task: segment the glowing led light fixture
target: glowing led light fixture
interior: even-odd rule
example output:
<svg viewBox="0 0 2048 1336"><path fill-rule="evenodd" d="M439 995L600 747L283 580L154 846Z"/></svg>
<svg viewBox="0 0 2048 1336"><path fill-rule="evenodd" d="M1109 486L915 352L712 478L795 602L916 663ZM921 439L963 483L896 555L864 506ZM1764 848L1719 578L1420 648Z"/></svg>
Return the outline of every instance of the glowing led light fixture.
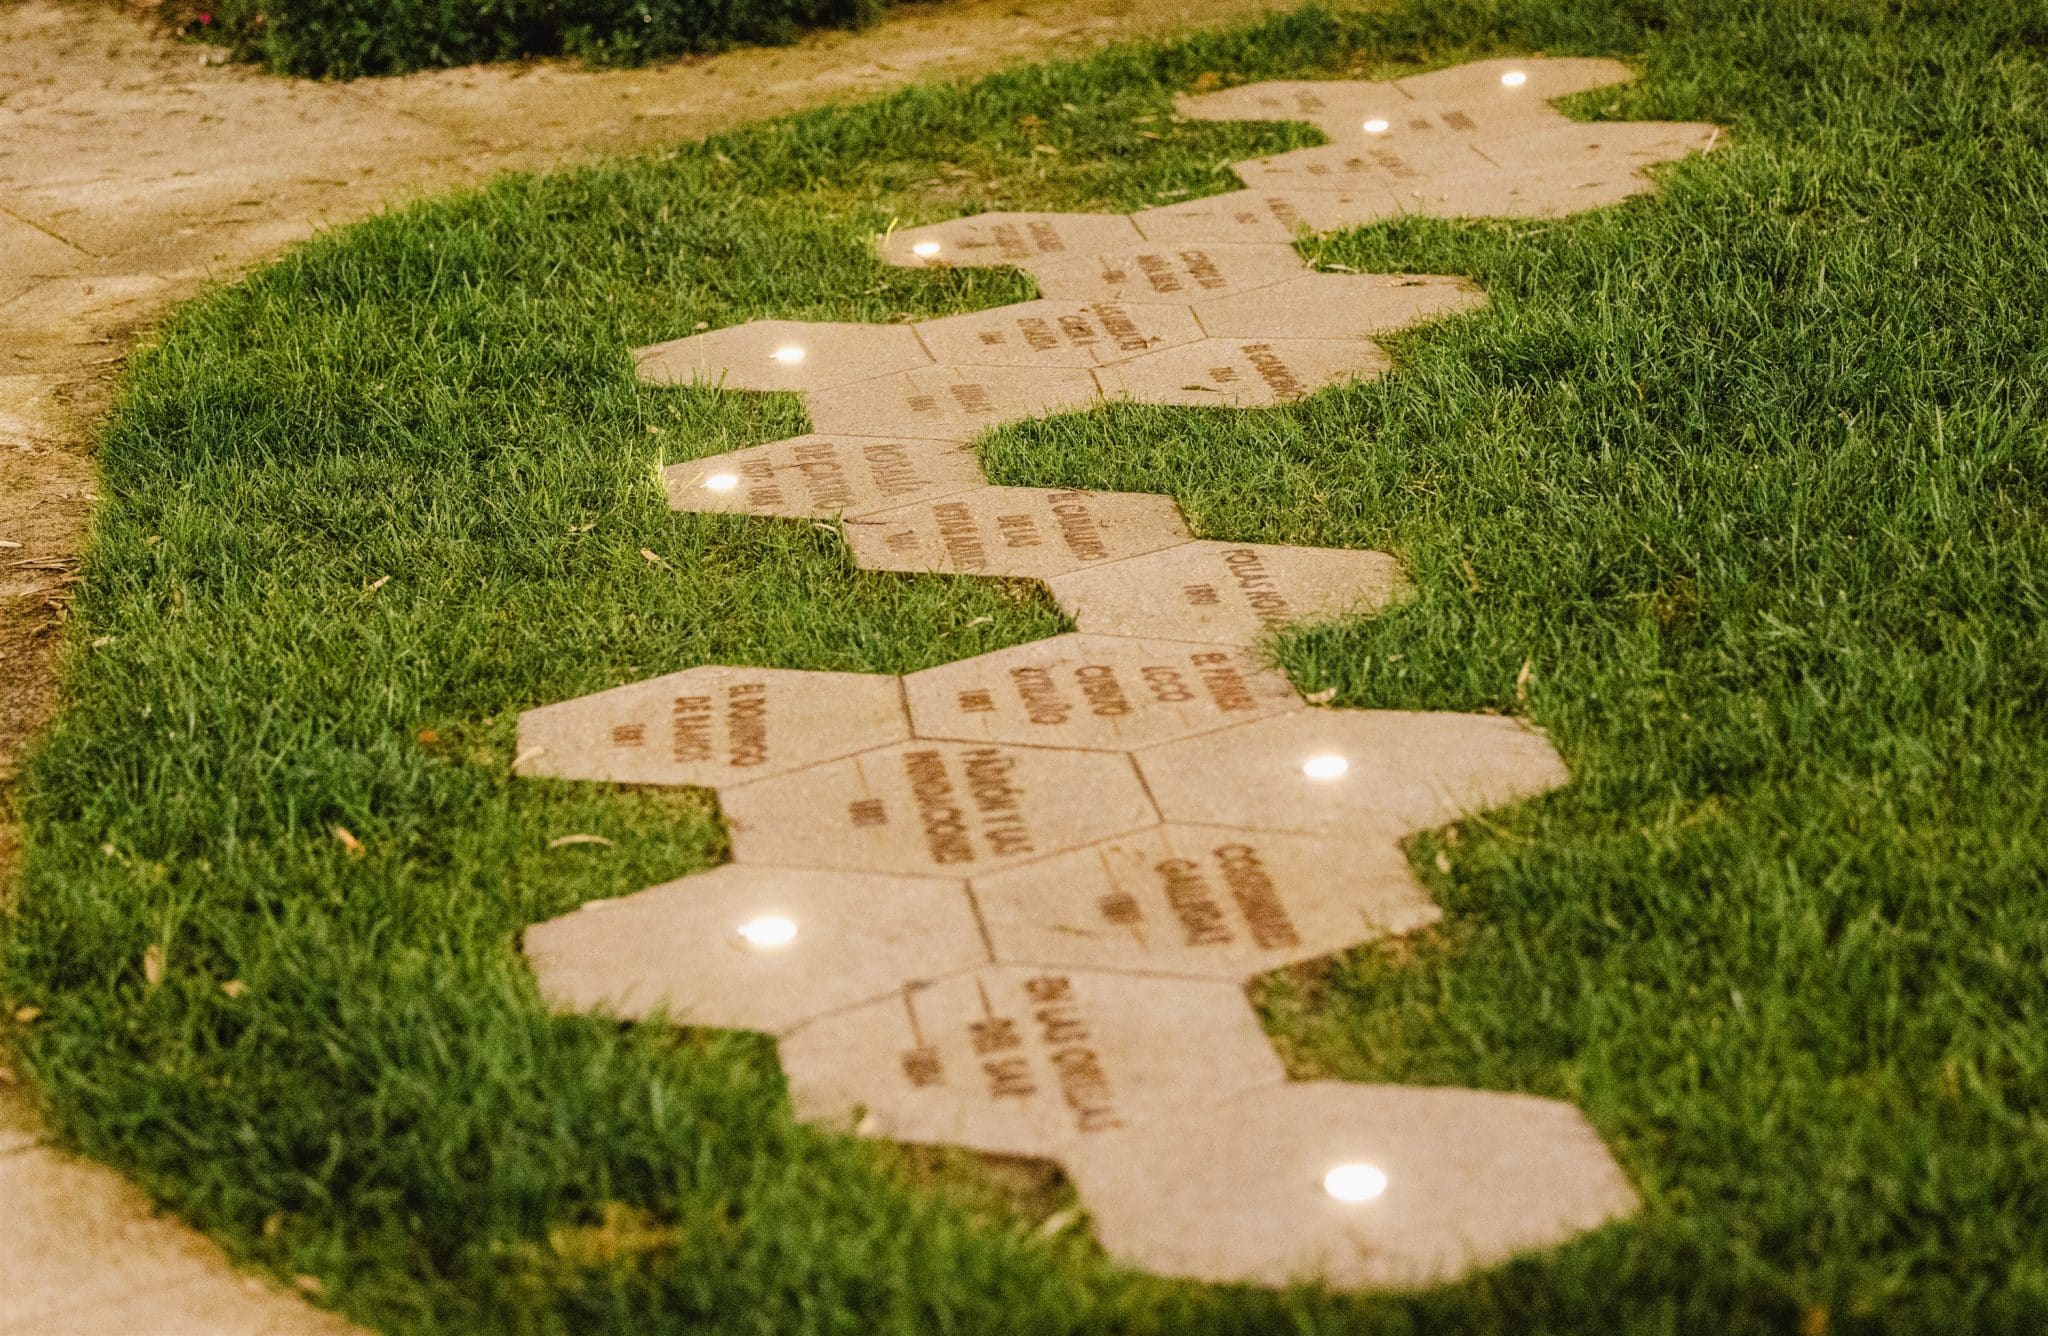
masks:
<svg viewBox="0 0 2048 1336"><path fill-rule="evenodd" d="M1384 119L1374 118L1364 122L1363 127L1364 131L1370 134L1380 134L1386 132L1389 128L1389 122Z"/></svg>
<svg viewBox="0 0 2048 1336"><path fill-rule="evenodd" d="M708 476L702 484L705 489L717 492L725 492L733 490L738 486L740 480L738 475L730 473L719 473Z"/></svg>
<svg viewBox="0 0 2048 1336"><path fill-rule="evenodd" d="M741 923L736 930L740 937L754 947L761 949L772 949L784 946L791 942L797 934L797 925L789 918L773 915L764 915Z"/></svg>
<svg viewBox="0 0 2048 1336"><path fill-rule="evenodd" d="M1325 780L1339 778L1348 772L1349 763L1346 757L1334 754L1321 754L1307 758L1302 767L1303 773L1312 779Z"/></svg>
<svg viewBox="0 0 2048 1336"><path fill-rule="evenodd" d="M926 241L913 244L912 253L920 257L927 258L937 255L941 249L940 243L933 241Z"/></svg>
<svg viewBox="0 0 2048 1336"><path fill-rule="evenodd" d="M1331 1197L1341 1202L1354 1203L1374 1200L1384 1193L1388 1185L1387 1175L1375 1166L1363 1163L1351 1163L1335 1166L1325 1176L1323 1182L1324 1189Z"/></svg>
<svg viewBox="0 0 2048 1336"><path fill-rule="evenodd" d="M1500 81L1504 87L1519 87L1525 84L1528 76L1525 71L1515 70L1503 74Z"/></svg>
<svg viewBox="0 0 2048 1336"><path fill-rule="evenodd" d="M805 349L799 346L790 345L777 348L771 355L774 361L787 365L792 365L804 362L806 355Z"/></svg>

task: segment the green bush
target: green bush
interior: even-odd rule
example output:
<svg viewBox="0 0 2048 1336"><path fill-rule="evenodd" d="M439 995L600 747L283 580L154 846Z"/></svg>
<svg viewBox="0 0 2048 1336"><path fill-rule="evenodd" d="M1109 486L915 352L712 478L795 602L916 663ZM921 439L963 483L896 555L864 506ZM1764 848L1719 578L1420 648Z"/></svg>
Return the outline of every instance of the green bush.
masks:
<svg viewBox="0 0 2048 1336"><path fill-rule="evenodd" d="M605 64L629 64L720 49L737 43L787 43L806 27L857 25L872 20L890 0L398 0L196 0L182 15L188 32L230 46L238 57L260 62L273 71L315 77L346 78L532 56L570 55Z"/></svg>

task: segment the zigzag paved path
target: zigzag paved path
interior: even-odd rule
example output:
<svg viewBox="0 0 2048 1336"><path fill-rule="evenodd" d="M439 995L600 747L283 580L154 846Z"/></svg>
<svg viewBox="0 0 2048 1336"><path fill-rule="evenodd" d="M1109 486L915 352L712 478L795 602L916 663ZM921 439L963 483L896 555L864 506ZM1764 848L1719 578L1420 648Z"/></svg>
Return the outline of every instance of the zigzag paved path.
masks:
<svg viewBox="0 0 2048 1336"><path fill-rule="evenodd" d="M1259 410L1389 368L1375 336L1483 303L1457 278L1311 273L1292 245L1299 235L1405 215L1557 217L1653 190L1643 168L1713 146L1712 125L1572 123L1549 100L1629 77L1614 61L1525 58L1472 64L1390 83L1267 82L1182 100L1190 118L1307 120L1332 142L1235 165L1246 190L1124 215L984 214L888 235L879 248L892 265L1015 265L1038 280L1040 300L902 326L757 321L639 350L644 381L803 393L814 432L670 468L673 508L841 522L855 563L865 569L1040 579L1077 630L903 677L704 666L529 712L520 719L519 772L560 778L713 787L731 828L731 864L535 926L524 945L553 1004L773 1033L798 1116L890 1139L1052 1159L1065 1168L1111 1256L1166 1275L1278 1285L1309 1277L1354 1288L1438 1283L1632 1213L1637 1197L1596 1133L1571 1105L1516 1094L1288 1080L1242 989L1251 976L1432 923L1440 916L1399 848L1406 835L1567 783L1565 766L1541 733L1500 716L1316 709L1253 652L1261 635L1300 620L1371 611L1399 593L1398 565L1387 554L1198 540L1168 497L989 485L969 443L1001 423L1118 401Z"/></svg>

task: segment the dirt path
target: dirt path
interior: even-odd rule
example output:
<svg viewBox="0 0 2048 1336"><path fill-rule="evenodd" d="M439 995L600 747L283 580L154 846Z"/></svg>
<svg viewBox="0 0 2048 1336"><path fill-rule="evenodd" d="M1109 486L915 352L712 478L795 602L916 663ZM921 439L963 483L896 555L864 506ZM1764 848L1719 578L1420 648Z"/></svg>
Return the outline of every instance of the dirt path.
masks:
<svg viewBox="0 0 2048 1336"><path fill-rule="evenodd" d="M1018 58L1084 50L1118 38L1199 25L1279 7L1282 0L978 0L909 6L865 33L824 33L791 48L741 51L647 71L590 72L563 65L476 68L345 85L285 81L215 62L211 49L170 42L146 24L94 4L0 0L0 709L0 889L12 878L11 779L26 743L54 709L53 666L96 488L91 443L129 347L171 305L315 232L412 195L478 180L493 172L690 137L776 112L867 94L925 77L983 71ZM25 1098L7 1076L0 1091L0 1331L215 1332L348 1331L348 1327L228 1268L210 1245L149 1211L135 1189L46 1145Z"/></svg>

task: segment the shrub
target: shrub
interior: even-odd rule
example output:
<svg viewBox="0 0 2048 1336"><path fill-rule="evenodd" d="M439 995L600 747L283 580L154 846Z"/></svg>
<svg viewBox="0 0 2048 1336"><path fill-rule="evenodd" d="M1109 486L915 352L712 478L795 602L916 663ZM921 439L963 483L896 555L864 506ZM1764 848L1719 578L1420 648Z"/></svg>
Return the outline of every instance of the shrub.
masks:
<svg viewBox="0 0 2048 1336"><path fill-rule="evenodd" d="M211 0L190 0L174 18L193 34L229 46L239 58L257 61L276 72L316 77L347 78L532 56L571 55L602 64L630 64L721 49L738 43L787 43L807 27L858 25L874 19L890 0Z"/></svg>

